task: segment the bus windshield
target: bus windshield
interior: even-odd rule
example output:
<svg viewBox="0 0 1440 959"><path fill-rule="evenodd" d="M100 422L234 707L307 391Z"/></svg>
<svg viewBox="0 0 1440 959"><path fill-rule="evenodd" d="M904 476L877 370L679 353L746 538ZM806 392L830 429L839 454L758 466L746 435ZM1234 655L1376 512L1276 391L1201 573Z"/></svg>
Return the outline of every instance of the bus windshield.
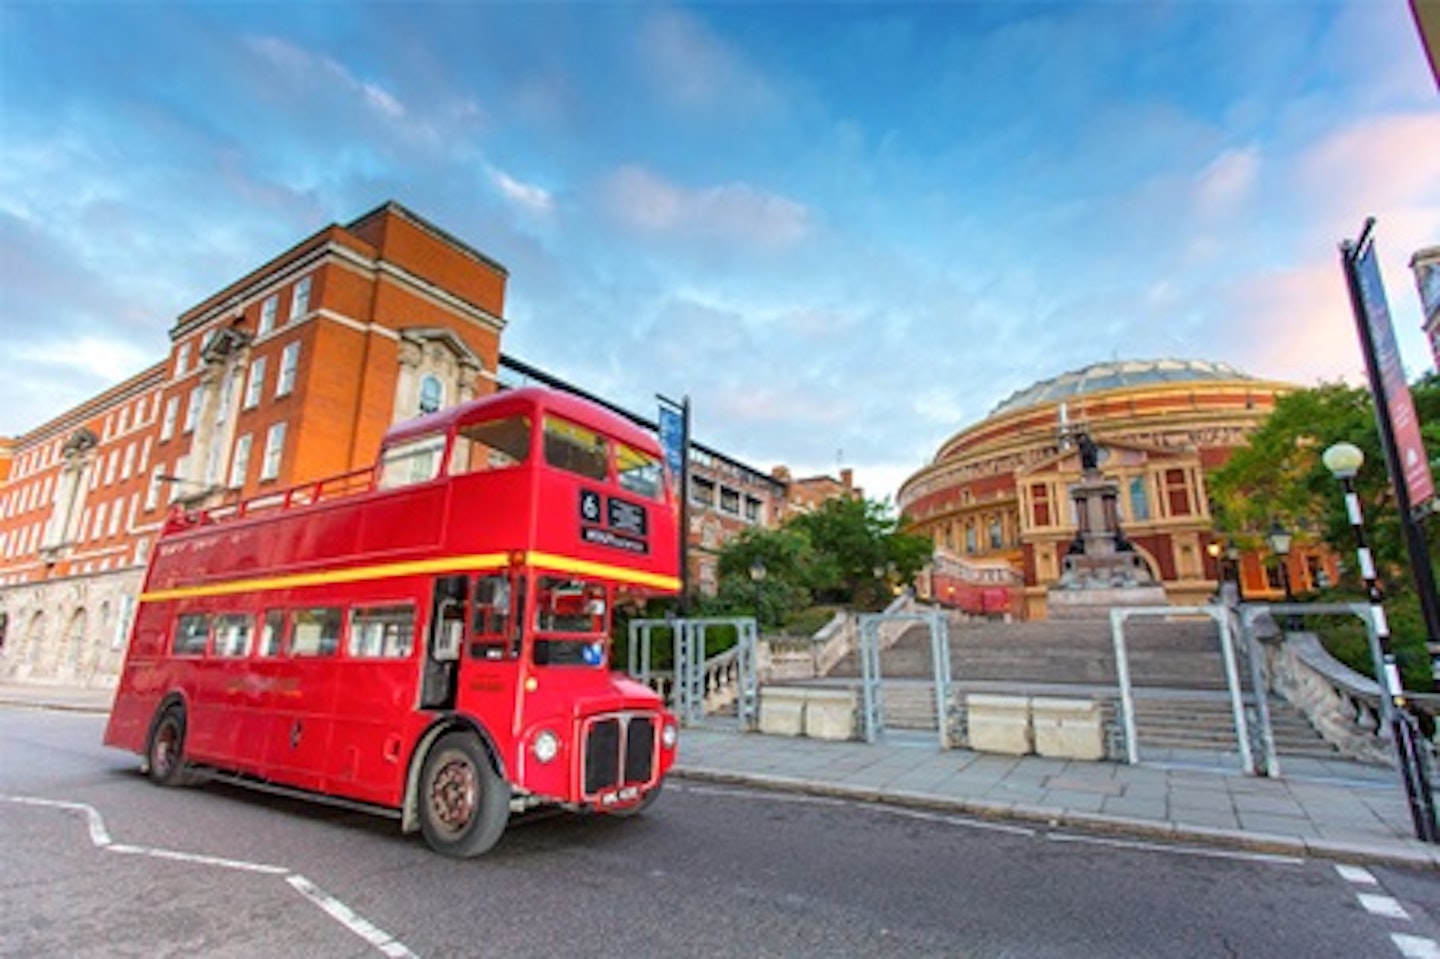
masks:
<svg viewBox="0 0 1440 959"><path fill-rule="evenodd" d="M545 575L538 577L534 608L536 640L534 646L534 659L537 665L567 665L600 666L604 664L608 630L609 612L606 586L602 582L569 577Z"/></svg>

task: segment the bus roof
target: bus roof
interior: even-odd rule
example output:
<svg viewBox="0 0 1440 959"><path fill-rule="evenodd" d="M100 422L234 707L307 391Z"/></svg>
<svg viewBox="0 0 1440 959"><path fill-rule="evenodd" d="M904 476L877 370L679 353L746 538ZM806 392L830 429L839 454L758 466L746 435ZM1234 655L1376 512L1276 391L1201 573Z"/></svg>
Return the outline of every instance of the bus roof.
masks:
<svg viewBox="0 0 1440 959"><path fill-rule="evenodd" d="M654 435L614 412L566 392L540 387L524 387L505 390L396 424L388 430L381 444L387 448L401 442L419 437L444 433L463 423L531 410L549 411L566 418L598 428L613 438L640 449L651 451L659 450Z"/></svg>

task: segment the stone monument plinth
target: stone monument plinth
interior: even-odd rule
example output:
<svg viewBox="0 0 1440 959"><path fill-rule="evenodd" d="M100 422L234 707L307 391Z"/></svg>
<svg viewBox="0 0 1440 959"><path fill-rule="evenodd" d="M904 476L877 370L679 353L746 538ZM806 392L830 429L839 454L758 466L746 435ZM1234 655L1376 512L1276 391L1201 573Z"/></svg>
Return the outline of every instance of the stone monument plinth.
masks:
<svg viewBox="0 0 1440 959"><path fill-rule="evenodd" d="M1048 617L1054 619L1105 618L1113 606L1162 606L1167 604L1165 591L1123 533L1117 507L1118 483L1102 476L1098 467L1099 449L1086 433L1078 436L1083 471L1081 480L1070 489L1077 519L1077 532L1063 560L1060 579L1047 592Z"/></svg>

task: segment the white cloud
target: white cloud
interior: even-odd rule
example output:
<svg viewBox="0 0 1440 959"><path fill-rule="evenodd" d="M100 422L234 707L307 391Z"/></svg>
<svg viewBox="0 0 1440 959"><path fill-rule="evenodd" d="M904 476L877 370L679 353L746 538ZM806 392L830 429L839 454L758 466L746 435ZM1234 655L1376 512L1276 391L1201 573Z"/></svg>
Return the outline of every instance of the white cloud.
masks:
<svg viewBox="0 0 1440 959"><path fill-rule="evenodd" d="M1232 216L1239 213L1254 200L1260 172L1260 159L1258 149L1250 148L1223 151L1197 178L1194 202L1197 213L1207 220Z"/></svg>
<svg viewBox="0 0 1440 959"><path fill-rule="evenodd" d="M760 190L746 183L731 183L691 190L681 187L644 168L629 165L613 172L602 185L601 203L606 213L619 224L641 234L717 239L734 244L774 250L794 246L810 233L809 213L804 206L785 197Z"/></svg>
<svg viewBox="0 0 1440 959"><path fill-rule="evenodd" d="M402 120L407 112L405 106L397 97L377 83L361 80L342 64L332 58L314 55L300 47L275 37L255 37L248 42L252 50L300 83L312 83L319 79L328 78L334 87L355 95L370 110L390 120Z"/></svg>
<svg viewBox="0 0 1440 959"><path fill-rule="evenodd" d="M637 52L642 66L648 73L656 94L686 110L701 108L746 111L771 108L776 98L761 73L693 16L674 10L661 10L647 21L638 37Z"/></svg>
<svg viewBox="0 0 1440 959"><path fill-rule="evenodd" d="M492 182L501 193L512 202L529 211L542 214L547 214L553 211L554 203L552 194L543 188L517 180L498 168L489 165L487 172Z"/></svg>

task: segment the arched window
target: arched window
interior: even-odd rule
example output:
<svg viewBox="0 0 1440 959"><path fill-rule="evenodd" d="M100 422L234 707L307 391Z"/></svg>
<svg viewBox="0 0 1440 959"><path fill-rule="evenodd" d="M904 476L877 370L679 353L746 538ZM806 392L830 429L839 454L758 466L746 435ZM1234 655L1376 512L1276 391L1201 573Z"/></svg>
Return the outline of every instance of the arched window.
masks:
<svg viewBox="0 0 1440 959"><path fill-rule="evenodd" d="M426 374L422 379L420 384L418 408L421 415L436 412L442 407L444 399L444 390L441 381L433 374Z"/></svg>

